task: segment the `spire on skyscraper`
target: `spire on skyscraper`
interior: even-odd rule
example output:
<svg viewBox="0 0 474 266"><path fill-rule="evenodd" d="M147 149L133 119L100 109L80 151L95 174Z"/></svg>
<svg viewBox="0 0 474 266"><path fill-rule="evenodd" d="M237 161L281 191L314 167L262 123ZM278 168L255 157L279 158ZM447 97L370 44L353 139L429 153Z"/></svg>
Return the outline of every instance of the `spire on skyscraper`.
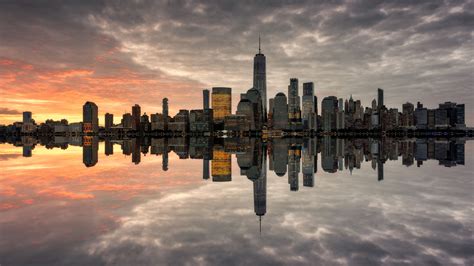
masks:
<svg viewBox="0 0 474 266"><path fill-rule="evenodd" d="M261 38L259 33L259 54L261 54Z"/></svg>

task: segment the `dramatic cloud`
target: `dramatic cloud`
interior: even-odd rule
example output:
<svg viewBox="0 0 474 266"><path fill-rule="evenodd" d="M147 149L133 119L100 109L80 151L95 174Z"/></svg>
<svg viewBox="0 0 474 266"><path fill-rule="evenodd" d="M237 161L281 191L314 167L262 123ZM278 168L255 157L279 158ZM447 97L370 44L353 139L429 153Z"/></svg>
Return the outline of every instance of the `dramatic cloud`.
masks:
<svg viewBox="0 0 474 266"><path fill-rule="evenodd" d="M4 107L0 108L0 115L17 115L22 113L20 111L7 108L2 108Z"/></svg>
<svg viewBox="0 0 474 266"><path fill-rule="evenodd" d="M267 71L268 95L273 96L279 91L286 91L289 77L297 77L302 81L315 81L318 98L333 95L344 98L352 94L367 106L375 96L377 86L385 89L386 105L397 107L407 101L421 101L431 108L447 100L466 103L467 123L474 124L474 96L472 92L474 57L472 46L474 22L474 3L470 1L435 1L408 2L362 1L276 1L250 1L245 3L228 1L83 1L75 3L47 2L15 2L2 4L0 15L0 55L7 60L24 62L34 68L62 71L85 70L92 74L79 77L70 84L57 83L57 90L64 90L63 98L72 95L78 102L72 107L64 108L63 114L79 113L80 102L89 99L97 101L101 110L122 113L125 106L138 102L152 112L159 111L161 98L168 95L173 110L199 107L200 91L203 87L232 86L235 96L252 86L252 57L257 51L257 36L261 33L263 51L267 57ZM51 97L49 88L39 89L43 94L29 94L28 79L17 79L18 69L8 72L0 65L2 80L17 89L13 92L5 83L0 86L1 91L18 98L23 97L46 100ZM113 80L133 79L122 83L119 90Z"/></svg>

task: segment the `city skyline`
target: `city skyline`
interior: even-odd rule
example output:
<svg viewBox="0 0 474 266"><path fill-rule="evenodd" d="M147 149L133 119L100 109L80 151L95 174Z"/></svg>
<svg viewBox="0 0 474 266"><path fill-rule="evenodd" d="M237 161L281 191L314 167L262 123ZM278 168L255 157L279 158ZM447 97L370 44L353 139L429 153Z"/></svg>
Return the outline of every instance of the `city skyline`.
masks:
<svg viewBox="0 0 474 266"><path fill-rule="evenodd" d="M0 215L0 265L386 265L470 265L474 263L472 228L474 147L474 0L430 0L408 1L365 0L269 0L251 1L213 0L87 0L75 1L1 0L0 5Z"/></svg>
<svg viewBox="0 0 474 266"><path fill-rule="evenodd" d="M161 98L168 97L173 98L169 114L177 114L179 107L194 109L200 107L201 89L217 86L232 87L232 113L236 110L240 94L252 87L252 56L258 52L258 35L262 37L262 52L266 56L267 98L273 97L278 91L285 91L289 78L298 76L300 83L314 82L314 91L320 100L330 95L347 98L351 95L368 103L373 97L373 91L379 87L385 89L387 106L401 106L408 98L413 104L421 100L429 109L446 100L466 103L466 125L473 125L472 64L472 50L468 47L472 39L472 1L445 4L431 1L412 6L400 3L379 3L368 9L368 3L282 4L258 3L248 15L248 21L243 21L237 16L228 16L228 24L219 26L216 21L231 13L245 12L240 5L192 3L187 6L153 3L95 3L87 2L79 4L31 3L21 2L5 3L2 11L0 31L4 40L0 46L0 90L5 96L0 101L0 125L16 121L26 109L38 115L37 120L68 118L72 121L82 121L78 107L88 100L100 105L99 116L109 113L124 113L124 107L137 103L151 113L161 111ZM350 17L350 24L336 23L345 17ZM150 16L150 12L157 12L163 16ZM121 9L134 10L122 15ZM168 37L166 44L161 37ZM23 17L18 22L14 17Z"/></svg>

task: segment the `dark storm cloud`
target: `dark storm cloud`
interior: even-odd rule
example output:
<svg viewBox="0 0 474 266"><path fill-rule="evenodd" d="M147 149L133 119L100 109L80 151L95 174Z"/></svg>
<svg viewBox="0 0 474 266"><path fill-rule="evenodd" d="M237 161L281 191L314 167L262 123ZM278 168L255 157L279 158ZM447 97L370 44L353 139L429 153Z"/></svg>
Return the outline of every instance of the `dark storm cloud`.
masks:
<svg viewBox="0 0 474 266"><path fill-rule="evenodd" d="M0 114L3 115L14 115L21 114L21 112L17 110L1 107L0 108Z"/></svg>
<svg viewBox="0 0 474 266"><path fill-rule="evenodd" d="M267 83L270 97L280 91L286 91L289 77L298 77L302 81L315 81L319 98L333 94L339 97L347 97L352 94L367 106L375 96L377 86L385 89L386 105L399 107L406 101L422 101L432 108L439 102L450 100L466 103L467 117L474 116L472 85L474 83L472 38L474 25L473 1L434 1L246 1L156 1L52 2L38 4L9 4L2 13L10 23L2 23L2 35L8 38L7 46L2 46L0 51L19 55L25 50L29 58L37 58L38 39L51 46L39 48L48 51L44 56L56 55L56 63L83 63L88 57L116 48L122 61L144 71L150 70L197 81L208 86L230 85L238 94L252 85L252 56L257 50L258 34L262 35L263 52L267 55ZM67 45L69 38L75 41L74 45ZM21 10L10 5L21 6Z"/></svg>

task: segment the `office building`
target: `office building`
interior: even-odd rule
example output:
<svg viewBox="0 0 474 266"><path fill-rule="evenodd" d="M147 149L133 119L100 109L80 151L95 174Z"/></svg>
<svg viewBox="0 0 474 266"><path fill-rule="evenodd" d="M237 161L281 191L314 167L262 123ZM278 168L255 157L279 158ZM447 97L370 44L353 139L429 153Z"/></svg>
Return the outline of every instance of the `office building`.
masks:
<svg viewBox="0 0 474 266"><path fill-rule="evenodd" d="M223 87L215 87L213 88L212 89L212 103L213 115L213 119L215 123L223 123L226 116L231 114L232 103L232 99L231 96L232 90L231 88Z"/></svg>
<svg viewBox="0 0 474 266"><path fill-rule="evenodd" d="M175 116L168 124L168 130L176 132L188 132L189 130L189 111L187 110L181 109Z"/></svg>
<svg viewBox="0 0 474 266"><path fill-rule="evenodd" d="M203 92L203 109L209 109L210 107L210 93L208 89L204 89Z"/></svg>
<svg viewBox="0 0 474 266"><path fill-rule="evenodd" d="M162 106L163 124L163 130L166 131L168 130L169 116L169 111L168 100L167 98L163 98L162 102Z"/></svg>
<svg viewBox="0 0 474 266"><path fill-rule="evenodd" d="M384 105L384 91L380 88L378 88L378 109L381 109Z"/></svg>
<svg viewBox="0 0 474 266"><path fill-rule="evenodd" d="M427 108L425 108L422 106L424 105L419 102L417 103L417 107L414 111L414 120L417 129L427 129L428 127L428 112Z"/></svg>
<svg viewBox="0 0 474 266"><path fill-rule="evenodd" d="M98 108L96 104L92 102L86 102L83 106L83 132L88 133L97 133L99 130L98 112Z"/></svg>
<svg viewBox="0 0 474 266"><path fill-rule="evenodd" d="M322 124L323 122L322 129L325 131L331 131L336 129L337 127L336 122L336 115L338 108L338 99L334 96L328 96L323 99L322 104Z"/></svg>
<svg viewBox="0 0 474 266"><path fill-rule="evenodd" d="M262 130L264 121L263 114L263 109L261 96L259 91L254 88L250 88L245 94L241 94L241 99L238 105L236 114L242 115L246 115L247 119L250 123L250 130Z"/></svg>
<svg viewBox="0 0 474 266"><path fill-rule="evenodd" d="M410 128L414 126L414 105L411 103L408 102L402 105L402 121L401 126L406 128Z"/></svg>
<svg viewBox="0 0 474 266"><path fill-rule="evenodd" d="M290 123L294 123L300 121L301 117L300 100L298 89L298 79L294 78L290 78L290 84L288 87L288 113L289 121Z"/></svg>
<svg viewBox="0 0 474 266"><path fill-rule="evenodd" d="M113 122L113 114L107 113L105 115L105 125L104 125L106 130L110 130L113 125L114 125Z"/></svg>
<svg viewBox="0 0 474 266"><path fill-rule="evenodd" d="M336 116L336 127L338 130L346 128L345 127L345 121L344 108L344 102L342 98L339 98L338 101L338 108Z"/></svg>
<svg viewBox="0 0 474 266"><path fill-rule="evenodd" d="M123 114L121 123L123 128L125 129L129 129L129 130L133 128L133 122L132 115L130 113L126 113L124 114Z"/></svg>
<svg viewBox="0 0 474 266"><path fill-rule="evenodd" d="M135 130L139 130L140 126L141 108L138 104L134 104L136 105L132 106L132 119L133 123L132 124L132 128Z"/></svg>
<svg viewBox="0 0 474 266"><path fill-rule="evenodd" d="M23 123L32 123L32 112L28 111L24 111L26 112L23 112Z"/></svg>
<svg viewBox="0 0 474 266"><path fill-rule="evenodd" d="M266 60L265 55L261 53L260 36L259 39L259 47L258 54L255 55L254 60L253 83L253 87L260 93L263 110L262 114L262 120L266 122L267 106L267 100L266 77Z"/></svg>
<svg viewBox="0 0 474 266"><path fill-rule="evenodd" d="M274 101L274 106L272 111L273 113L273 128L277 130L284 130L288 129L288 110L287 99L285 95L285 94L280 92L275 96Z"/></svg>
<svg viewBox="0 0 474 266"><path fill-rule="evenodd" d="M213 110L208 108L207 109L199 110L191 110L189 115L190 131L193 132L209 132L213 131Z"/></svg>
<svg viewBox="0 0 474 266"><path fill-rule="evenodd" d="M302 109L302 116L303 128L307 130L311 130L314 129L315 125L314 108L315 107L314 100L314 86L313 82L306 82L308 83L303 83L303 88Z"/></svg>

